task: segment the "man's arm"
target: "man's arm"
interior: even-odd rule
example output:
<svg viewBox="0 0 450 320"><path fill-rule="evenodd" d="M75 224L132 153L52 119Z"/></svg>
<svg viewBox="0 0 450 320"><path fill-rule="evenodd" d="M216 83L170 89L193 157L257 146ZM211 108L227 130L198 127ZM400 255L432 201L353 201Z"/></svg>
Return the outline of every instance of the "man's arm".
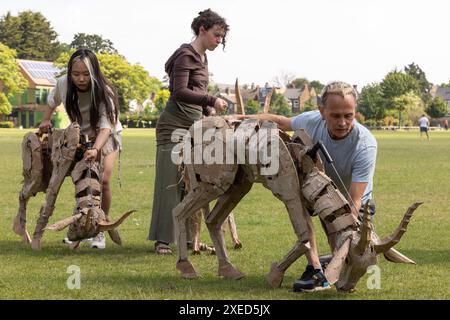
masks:
<svg viewBox="0 0 450 320"><path fill-rule="evenodd" d="M367 182L352 182L350 186L350 188L349 192L352 199L350 200L349 198L349 203L352 210L352 213L356 219L358 218L360 207L361 209L361 202L366 188L368 184Z"/></svg>
<svg viewBox="0 0 450 320"><path fill-rule="evenodd" d="M277 123L279 129L283 131L292 131L292 125L291 118L288 118L280 115L268 114L257 114L255 115L234 115L230 116L230 118L239 119L239 120L244 119L257 119L261 120L270 121Z"/></svg>

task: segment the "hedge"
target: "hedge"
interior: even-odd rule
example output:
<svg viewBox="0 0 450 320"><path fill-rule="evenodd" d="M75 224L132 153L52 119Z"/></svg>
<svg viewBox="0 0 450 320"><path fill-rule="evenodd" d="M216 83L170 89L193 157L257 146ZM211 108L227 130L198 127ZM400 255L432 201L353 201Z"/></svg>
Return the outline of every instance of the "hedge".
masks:
<svg viewBox="0 0 450 320"><path fill-rule="evenodd" d="M0 121L0 128L14 128L14 123L11 121Z"/></svg>
<svg viewBox="0 0 450 320"><path fill-rule="evenodd" d="M133 115L129 116L125 115L120 115L120 120L122 124L123 125L128 127L129 128L152 128L156 127L156 124L159 117L159 115L143 116L139 116Z"/></svg>

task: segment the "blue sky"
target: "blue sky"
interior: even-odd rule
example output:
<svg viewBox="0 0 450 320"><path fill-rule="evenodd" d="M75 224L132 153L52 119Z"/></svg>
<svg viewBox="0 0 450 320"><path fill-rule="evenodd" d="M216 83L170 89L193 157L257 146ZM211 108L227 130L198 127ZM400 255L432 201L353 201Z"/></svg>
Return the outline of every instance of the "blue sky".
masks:
<svg viewBox="0 0 450 320"><path fill-rule="evenodd" d="M338 79L362 86L369 83L381 81L384 75L395 68L400 69L412 62L417 63L425 72L430 82L437 83L447 82L450 77L450 36L448 31L450 2L437 0L381 0L377 1L351 0L277 1L213 0L207 1L199 0L149 1L129 0L125 1L103 0L0 0L0 16L10 11L14 14L24 10L40 11L46 16L63 42L71 42L75 33L99 34L111 40L115 46L129 61L143 65L152 75L161 79L164 74L164 63L173 51L181 44L193 40L189 24L198 12L206 8L211 8L226 18L231 27L225 52L219 48L208 54L210 71L214 74L214 81L220 83L233 83L238 76L241 83L264 84L283 74L319 80L324 83Z"/></svg>

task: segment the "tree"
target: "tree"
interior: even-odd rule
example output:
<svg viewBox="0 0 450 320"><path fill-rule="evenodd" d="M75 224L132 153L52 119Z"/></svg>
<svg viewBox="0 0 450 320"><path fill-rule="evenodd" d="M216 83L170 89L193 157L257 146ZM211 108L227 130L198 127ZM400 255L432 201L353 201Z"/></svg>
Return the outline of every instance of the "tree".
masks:
<svg viewBox="0 0 450 320"><path fill-rule="evenodd" d="M441 97L436 97L430 101L425 110L428 115L433 118L438 118L446 116L449 113L447 104L446 103Z"/></svg>
<svg viewBox="0 0 450 320"><path fill-rule="evenodd" d="M245 113L248 114L256 114L258 113L260 109L260 105L259 102L253 99L249 99L245 107Z"/></svg>
<svg viewBox="0 0 450 320"><path fill-rule="evenodd" d="M407 93L411 91L417 94L420 94L419 84L417 80L408 74L394 70L394 71L388 73L380 84L383 97L387 102L391 103L393 98L400 96Z"/></svg>
<svg viewBox="0 0 450 320"><path fill-rule="evenodd" d="M410 64L404 68L405 73L417 80L422 100L426 103L431 99L431 95L430 92L432 85L427 79L425 74L423 70L417 65L414 63Z"/></svg>
<svg viewBox="0 0 450 320"><path fill-rule="evenodd" d="M295 78L290 84L291 87L299 89L303 89L305 86L306 85L310 87L310 88L314 88L315 91L318 96L325 85L320 82L321 81L316 80L310 81L306 78Z"/></svg>
<svg viewBox="0 0 450 320"><path fill-rule="evenodd" d="M128 112L130 100L136 99L137 103L142 105L142 104L149 96L151 92L158 92L161 87L161 83L158 79L151 77L147 71L141 66L139 64L131 65L123 56L115 54L97 54L101 69L106 78L114 85L118 93L121 112ZM61 68L66 69L70 56L74 50L70 52L61 54L61 55L54 63Z"/></svg>
<svg viewBox="0 0 450 320"><path fill-rule="evenodd" d="M418 120L424 113L424 104L421 98L417 94L412 92L407 93L402 95L394 98L393 101L395 107L398 112L399 125L411 124L416 124Z"/></svg>
<svg viewBox="0 0 450 320"><path fill-rule="evenodd" d="M159 114L162 112L166 105L166 104L170 97L170 93L169 90L165 89L160 89L156 94L154 102L155 102L156 110L157 110L156 113Z"/></svg>
<svg viewBox="0 0 450 320"><path fill-rule="evenodd" d="M208 94L214 96L220 93L220 92L219 88L217 84L209 84L208 87Z"/></svg>
<svg viewBox="0 0 450 320"><path fill-rule="evenodd" d="M314 80L309 83L310 88L311 87L315 89L313 90L315 90L317 94L320 94L325 85L321 83L321 82L317 80Z"/></svg>
<svg viewBox="0 0 450 320"><path fill-rule="evenodd" d="M92 34L78 33L74 35L74 38L70 45L71 49L77 49L82 47L87 48L97 53L102 53L117 54L118 52L114 47L112 42L108 39L103 39L100 35Z"/></svg>
<svg viewBox="0 0 450 320"><path fill-rule="evenodd" d="M450 88L450 81L449 79L448 83L442 83L441 82L440 87L449 88Z"/></svg>
<svg viewBox="0 0 450 320"><path fill-rule="evenodd" d="M309 81L305 78L296 78L290 83L292 84L294 88L301 89L306 85L310 84L309 83Z"/></svg>
<svg viewBox="0 0 450 320"><path fill-rule="evenodd" d="M281 71L280 75L276 76L273 80L275 84L279 87L286 87L292 82L295 77L294 75L289 72L288 73L282 72Z"/></svg>
<svg viewBox="0 0 450 320"><path fill-rule="evenodd" d="M386 115L385 101L383 95L380 84L374 83L364 86L358 98L358 111L362 113L365 119L374 119L379 120L383 119Z"/></svg>
<svg viewBox="0 0 450 320"><path fill-rule="evenodd" d="M27 82L25 78L21 74L19 66L15 60L16 52L1 43L0 44L0 115L6 115L11 113L12 107L8 99L14 95L23 92L27 87Z"/></svg>
<svg viewBox="0 0 450 320"><path fill-rule="evenodd" d="M25 11L19 13L17 17L12 16L10 12L0 19L0 42L17 51L17 57L21 59L42 60L52 61L64 50L64 46L57 41L57 34L51 26L49 21L39 12Z"/></svg>
<svg viewBox="0 0 450 320"><path fill-rule="evenodd" d="M304 112L318 110L318 108L317 104L313 103L314 102L310 100L312 99L308 100L307 100L304 105L302 112Z"/></svg>
<svg viewBox="0 0 450 320"><path fill-rule="evenodd" d="M270 109L271 113L278 114L278 115L291 116L292 112L291 113L291 108L285 98L283 94L277 93L275 92L272 96Z"/></svg>

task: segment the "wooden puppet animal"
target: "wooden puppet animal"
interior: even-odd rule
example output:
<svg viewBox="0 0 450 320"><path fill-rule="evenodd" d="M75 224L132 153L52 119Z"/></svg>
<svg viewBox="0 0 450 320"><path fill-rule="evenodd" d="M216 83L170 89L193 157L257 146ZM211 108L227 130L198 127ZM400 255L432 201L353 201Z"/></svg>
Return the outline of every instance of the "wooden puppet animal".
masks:
<svg viewBox="0 0 450 320"><path fill-rule="evenodd" d="M69 240L75 242L73 248L77 247L81 240L96 237L98 233L115 229L132 213L137 210L130 210L126 212L115 222L109 222L107 217L101 207L101 196L100 173L98 162L88 163L82 160L77 162L71 174L72 180L75 186L75 191L76 205L73 211L73 215L65 219L61 220L50 226L44 229L49 230L60 231L69 226L67 235Z"/></svg>
<svg viewBox="0 0 450 320"><path fill-rule="evenodd" d="M278 130L275 123L248 118L240 123L230 123L218 116L198 120L191 128L186 140L190 146L190 159L194 158L196 152L211 152L213 143L208 140L199 142L194 139L197 129L203 134L212 130L216 147L222 143L225 150L236 141L244 142L245 156L241 159L233 147L234 162L230 163L226 161L213 163L185 163L185 179L189 181L191 190L184 199L173 211L176 223L179 253L177 268L184 278L195 278L199 275L187 256L185 220L201 208L217 198L216 205L206 217L206 223L218 257L218 275L226 278L239 279L245 275L233 266L227 254L221 227L227 216L251 188L253 182L260 182L285 204L298 241L281 261L273 263L266 279L272 287L280 287L287 268L309 249L309 233L307 225L311 223L311 217L306 210L319 216L327 232L327 236L336 242L336 253L327 268L326 275L343 290L356 283L362 275L347 270L357 270L360 265L365 271L363 263L353 258L353 264L345 265L339 257L348 257L349 252L353 252L349 240L358 241L358 235L367 234L363 226L359 226L352 214L348 202L328 177L322 171L322 167L310 138L303 130L295 131L293 138ZM390 243L388 240L378 241L375 233L371 232L374 245L379 244L378 250L398 262L406 262L409 258L400 259L401 254L390 249L404 232L404 222ZM261 154L261 148L275 146L271 151L273 156L269 161L262 156L255 164L250 161L252 151ZM269 174L261 174L261 170L279 161L278 170ZM346 271L353 275L346 278ZM417 204L412 207L411 215ZM338 282L341 276L342 270L342 281Z"/></svg>
<svg viewBox="0 0 450 320"><path fill-rule="evenodd" d="M199 254L203 251L207 251L212 254L215 254L215 248L204 243L200 243L200 236L202 217L208 215L204 207L192 215L188 220L188 224L191 232L192 250L192 254ZM242 243L238 238L236 222L235 221L233 212L227 217L222 227L222 232L226 232L227 226L229 230L233 247L233 248L237 250L242 248Z"/></svg>
<svg viewBox="0 0 450 320"><path fill-rule="evenodd" d="M23 173L24 179L22 189L19 195L19 209L13 223L13 231L24 239L28 243L30 243L32 248L38 250L41 246L41 239L50 217L53 213L57 196L66 176L70 175L76 163L83 151L80 141L80 127L78 123L74 122L64 129L55 129L46 134L41 132L31 133L27 133L24 137L22 144ZM30 197L34 196L39 192L46 192L45 204L41 207L34 233L32 239L29 234L26 225L27 211L27 204ZM109 233L114 242L120 245L121 241L117 230L110 229Z"/></svg>

